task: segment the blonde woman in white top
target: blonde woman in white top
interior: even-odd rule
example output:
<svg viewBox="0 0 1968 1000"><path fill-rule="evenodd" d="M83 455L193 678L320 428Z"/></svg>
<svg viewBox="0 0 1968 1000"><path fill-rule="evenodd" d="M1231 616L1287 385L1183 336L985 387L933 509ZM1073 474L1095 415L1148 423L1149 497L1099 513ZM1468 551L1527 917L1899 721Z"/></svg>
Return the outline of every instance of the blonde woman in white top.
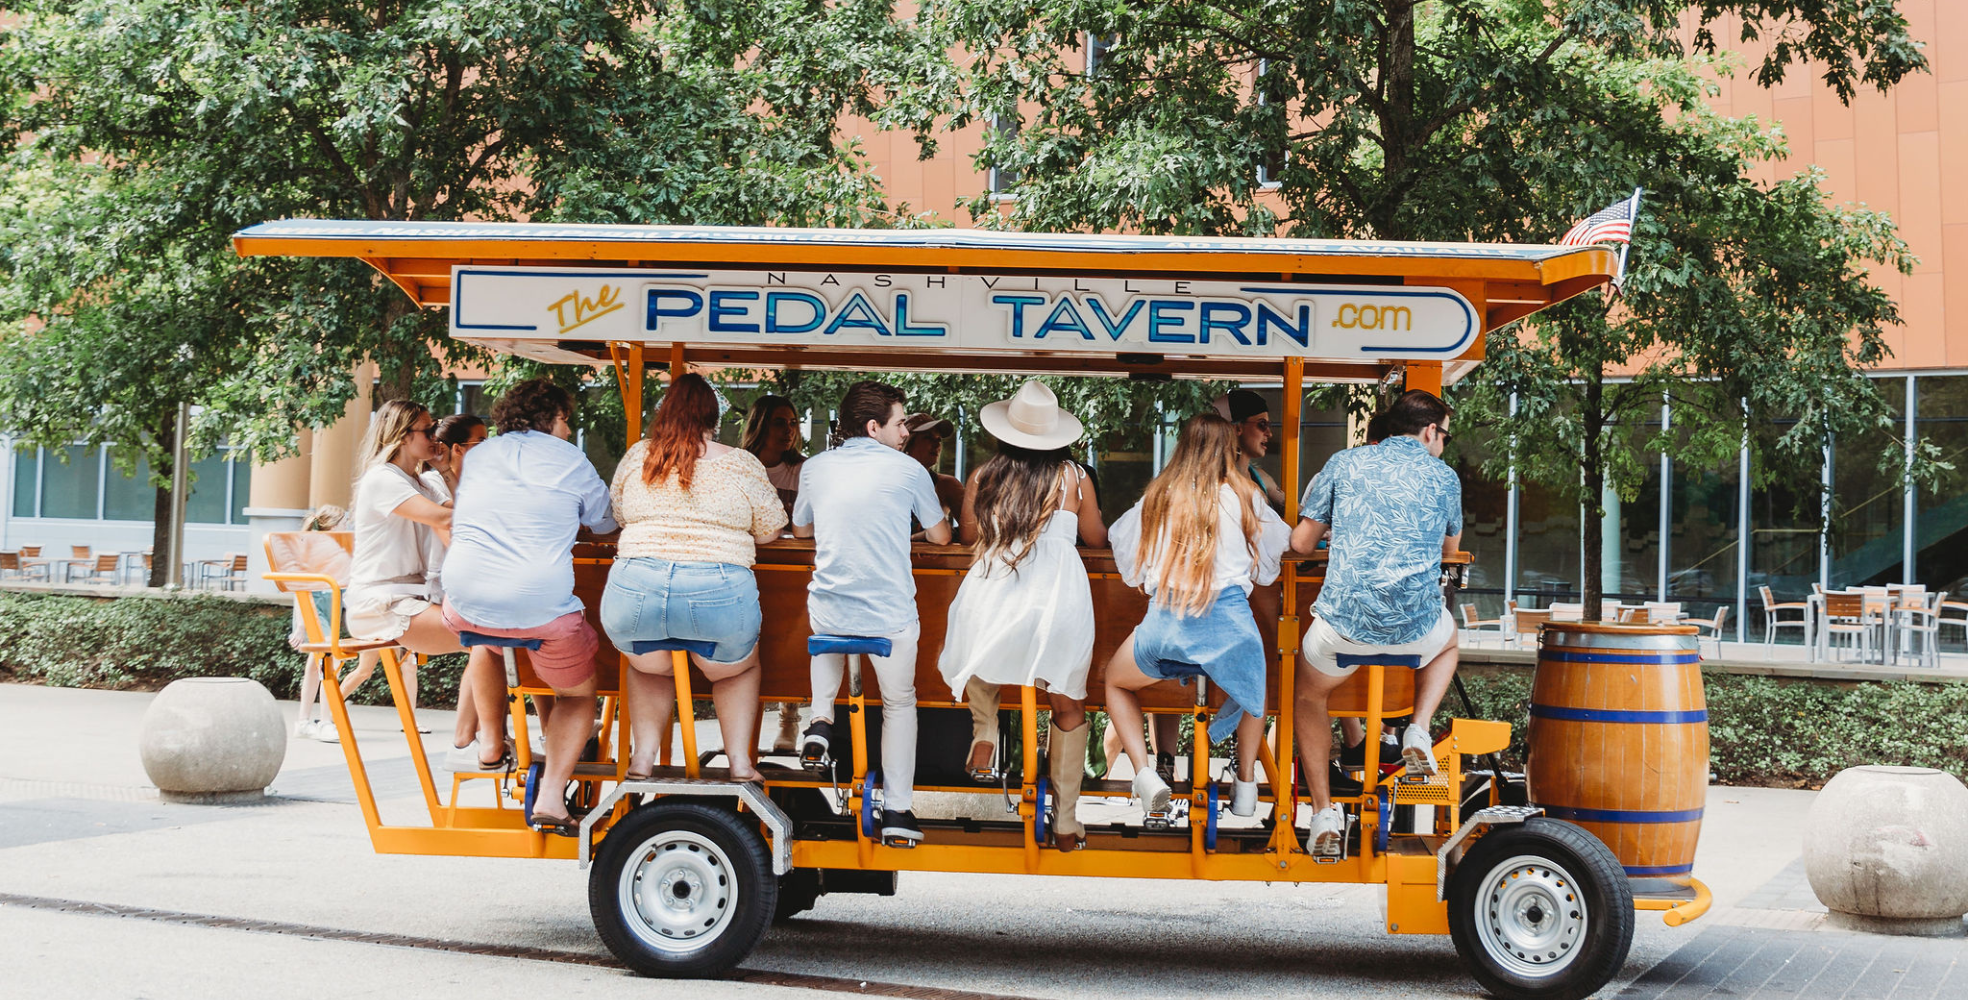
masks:
<svg viewBox="0 0 1968 1000"><path fill-rule="evenodd" d="M348 634L360 639L391 640L413 653L437 655L462 651L456 637L443 623L432 586L449 540L451 509L443 504L417 474L436 454L433 417L422 405L403 400L391 400L373 414L359 454L358 468L363 470L356 483L351 515L354 544L345 612ZM416 695L415 672L405 666L405 694L414 706ZM359 670L344 681L344 691L351 691L366 675Z"/></svg>
<svg viewBox="0 0 1968 1000"><path fill-rule="evenodd" d="M667 639L699 640L716 644L710 656L693 656L693 662L709 678L732 779L756 780L752 749L759 709L759 663L757 645L762 619L753 571L757 543L773 540L788 518L759 460L747 451L715 443L719 401L701 375L677 376L652 417L647 438L630 448L615 472L610 495L622 532L600 610L602 626L632 666L623 679L633 732L628 771L631 777L649 774L661 744L667 740L675 696L671 653L631 654L634 642Z"/></svg>

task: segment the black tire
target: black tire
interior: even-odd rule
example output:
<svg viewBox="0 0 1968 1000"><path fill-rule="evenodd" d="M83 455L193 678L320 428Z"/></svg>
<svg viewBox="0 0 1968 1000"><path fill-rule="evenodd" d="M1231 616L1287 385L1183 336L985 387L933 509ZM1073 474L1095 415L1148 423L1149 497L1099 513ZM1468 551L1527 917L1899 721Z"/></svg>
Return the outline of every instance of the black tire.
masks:
<svg viewBox="0 0 1968 1000"><path fill-rule="evenodd" d="M1495 826L1474 843L1449 878L1449 921L1454 946L1479 983L1490 993L1506 1000L1578 1000L1598 991L1620 972L1631 946L1635 923L1631 887L1617 859L1601 841L1575 824L1539 817L1520 824Z"/></svg>
<svg viewBox="0 0 1968 1000"><path fill-rule="evenodd" d="M600 937L615 956L641 975L666 978L713 978L729 972L750 954L769 926L777 905L779 885L763 838L755 826L729 808L705 803L660 800L634 810L607 831L591 870L589 892L591 914Z"/></svg>
<svg viewBox="0 0 1968 1000"><path fill-rule="evenodd" d="M773 917L773 923L783 923L812 908L821 894L820 875L818 869L793 869L780 879L776 905Z"/></svg>

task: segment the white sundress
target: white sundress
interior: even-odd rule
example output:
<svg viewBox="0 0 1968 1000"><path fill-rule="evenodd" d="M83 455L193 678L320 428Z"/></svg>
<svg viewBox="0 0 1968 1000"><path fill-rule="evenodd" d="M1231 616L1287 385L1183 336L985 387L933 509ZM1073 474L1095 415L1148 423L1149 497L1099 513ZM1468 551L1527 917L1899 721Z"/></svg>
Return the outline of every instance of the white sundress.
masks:
<svg viewBox="0 0 1968 1000"><path fill-rule="evenodd" d="M965 701L965 686L972 677L993 685L1030 685L1040 681L1051 691L1076 700L1084 699L1094 640L1095 625L1090 586L1077 548L1078 514L1059 509L1051 515L1032 548L1014 571L997 557L976 562L967 573L951 605L939 669L958 701ZM1070 471L1085 476L1076 466Z"/></svg>

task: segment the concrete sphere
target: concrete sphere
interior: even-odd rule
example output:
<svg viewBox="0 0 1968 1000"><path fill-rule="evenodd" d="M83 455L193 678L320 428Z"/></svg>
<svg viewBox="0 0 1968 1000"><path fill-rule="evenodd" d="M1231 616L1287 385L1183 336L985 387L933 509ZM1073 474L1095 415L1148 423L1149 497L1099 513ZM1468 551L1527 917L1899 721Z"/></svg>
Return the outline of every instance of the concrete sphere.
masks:
<svg viewBox="0 0 1968 1000"><path fill-rule="evenodd" d="M1833 912L1834 922L1868 929L1920 934L1962 934L1962 915L1968 911L1968 787L1946 772L1926 768L1863 766L1844 770L1827 783L1808 811L1803 850L1807 877L1817 898Z"/></svg>
<svg viewBox="0 0 1968 1000"><path fill-rule="evenodd" d="M286 731L276 701L263 685L247 678L187 678L172 682L157 695L143 716L138 746L145 771L166 800L210 802L259 799L280 770L286 749Z"/></svg>

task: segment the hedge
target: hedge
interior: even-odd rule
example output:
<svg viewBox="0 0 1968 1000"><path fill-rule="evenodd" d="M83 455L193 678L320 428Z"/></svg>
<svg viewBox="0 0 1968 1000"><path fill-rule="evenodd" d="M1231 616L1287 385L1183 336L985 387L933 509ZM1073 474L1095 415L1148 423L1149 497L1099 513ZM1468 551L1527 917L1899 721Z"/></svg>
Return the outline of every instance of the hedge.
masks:
<svg viewBox="0 0 1968 1000"><path fill-rule="evenodd" d="M291 614L281 606L247 604L213 596L90 598L0 592L0 678L73 687L153 690L181 676L245 676L259 681L280 698L296 698L304 659L286 646ZM1968 685L1865 682L1841 684L1710 673L1706 679L1711 731L1711 767L1723 784L1816 787L1838 771L1861 763L1938 767L1968 781ZM1463 679L1478 717L1512 722L1514 743L1504 754L1506 766L1522 767L1530 685L1529 670L1506 669L1470 673ZM432 708L453 706L464 656L435 657L420 673L420 704ZM355 695L358 703L387 704L389 695L379 672ZM1452 690L1437 721L1438 729L1464 708Z"/></svg>
<svg viewBox="0 0 1968 1000"><path fill-rule="evenodd" d="M115 599L0 592L0 678L66 687L153 690L181 677L240 676L260 681L278 698L296 699L306 660L287 645L292 612L284 606L246 603L210 595L124 597ZM418 674L420 704L427 707L453 707L465 657L459 655L433 658ZM390 697L380 669L353 696L358 704L389 704Z"/></svg>

